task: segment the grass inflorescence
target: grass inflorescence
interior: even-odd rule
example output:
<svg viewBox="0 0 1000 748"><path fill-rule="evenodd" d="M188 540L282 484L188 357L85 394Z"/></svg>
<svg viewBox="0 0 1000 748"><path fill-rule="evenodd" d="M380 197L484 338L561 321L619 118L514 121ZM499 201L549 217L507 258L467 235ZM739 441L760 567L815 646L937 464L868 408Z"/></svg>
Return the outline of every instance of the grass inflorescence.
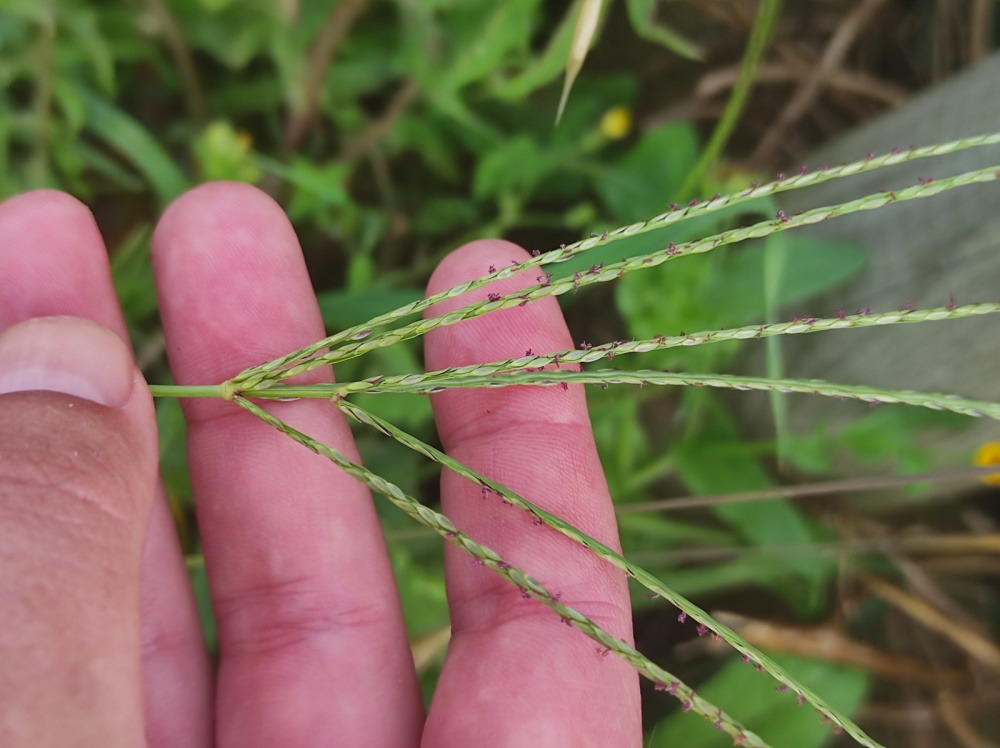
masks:
<svg viewBox="0 0 1000 748"><path fill-rule="evenodd" d="M329 398L354 421L374 428L513 505L586 548L680 610L698 624L700 632L711 632L741 653L745 661L779 680L779 690L792 692L801 703L809 703L823 718L865 746L879 745L858 727L738 635L648 572L559 517L346 399L355 393L403 393L426 394L453 388L540 385L567 387L570 383L693 386L815 394L874 403L901 403L1000 420L1000 403L979 402L945 394L921 393L823 381L740 376L725 374L606 369L578 371L576 365L664 349L707 345L718 342L966 318L1000 311L1000 302L874 312L868 309L826 317L801 316L785 322L658 336L642 340L616 341L574 349L427 372L375 377L337 384L289 385L284 380L317 367L344 361L467 319L571 292L686 256L906 200L921 199L965 185L1000 179L1000 167L990 167L934 180L921 178L917 184L791 215L778 211L774 218L660 249L558 278L540 269L623 239L774 194L909 161L1000 142L1000 132L922 148L901 149L846 165L808 170L764 184L754 184L740 192L671 208L648 221L632 224L498 268L491 268L485 275L374 318L268 362L248 368L225 383L198 387L152 386L154 394L162 396L227 398L336 465L391 501L397 507L521 589L523 595L549 606L564 622L593 638L601 652L614 652L688 709L706 718L741 745L765 746L765 742L629 645L606 632L585 615L561 602L557 594L459 531L449 519L405 494L399 487L346 458L343 454L280 421L249 398ZM379 330L448 300L525 271L536 273L536 283L509 295L494 294L454 311Z"/></svg>
<svg viewBox="0 0 1000 748"><path fill-rule="evenodd" d="M891 203L929 197L957 187L1000 179L1000 165L914 185L897 191L883 191L837 205L826 206L790 216L779 210L774 219L688 242L673 244L651 253L603 265L592 266L589 270L556 280L547 277L514 295L492 297L448 313L419 320L381 334L373 334L375 327L420 311L441 300L455 297L493 281L541 264L564 261L581 252L642 231L639 227L630 233L627 228L595 237L593 243L581 242L579 247L562 248L521 263L512 262L511 266L491 273L385 315L385 323L378 318L351 332L348 338L333 336L301 350L262 365L245 370L231 380L237 390L249 388L291 377L318 367L354 358L376 349L421 336L431 330L501 309L520 306L540 298L578 292L580 288L593 284L613 281L632 271L651 268L681 257L709 252L720 247L826 221L839 216L881 208ZM338 343L345 344L324 354L323 349Z"/></svg>

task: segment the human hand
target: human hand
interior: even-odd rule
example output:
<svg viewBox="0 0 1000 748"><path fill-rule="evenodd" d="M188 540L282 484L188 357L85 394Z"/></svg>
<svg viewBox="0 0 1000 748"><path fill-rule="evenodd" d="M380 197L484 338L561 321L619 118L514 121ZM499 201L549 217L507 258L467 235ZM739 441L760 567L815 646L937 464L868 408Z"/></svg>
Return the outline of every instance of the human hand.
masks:
<svg viewBox="0 0 1000 748"><path fill-rule="evenodd" d="M0 203L0 546L0 743L4 746L315 746L467 746L638 745L641 740L637 675L626 663L600 654L588 638L450 545L444 555L453 636L429 713L424 713L392 573L371 497L362 484L227 401L184 400L191 475L220 645L218 669L210 665L167 503L156 475L156 423L148 389L129 351L101 237L86 207L59 192L35 192ZM261 192L245 185L216 183L193 189L167 209L154 234L153 261L167 350L174 377L179 384L208 384L323 337L323 326L295 234L280 208ZM582 388L452 390L431 397L438 430L447 452L615 547L615 516L594 446ZM446 472L441 485L443 511L463 530L562 594L562 599L620 638L632 640L628 590L623 575L564 537L497 500L481 501L479 486ZM426 367L433 369L574 347L554 298L434 330L426 336ZM430 294L528 255L505 241L484 241L465 246L442 261L429 283ZM348 425L327 402L297 401L264 405L297 428L357 458ZM436 314L487 296L482 289L431 309ZM504 293L535 281L516 276L488 287ZM330 381L331 372L318 369L295 381Z"/></svg>

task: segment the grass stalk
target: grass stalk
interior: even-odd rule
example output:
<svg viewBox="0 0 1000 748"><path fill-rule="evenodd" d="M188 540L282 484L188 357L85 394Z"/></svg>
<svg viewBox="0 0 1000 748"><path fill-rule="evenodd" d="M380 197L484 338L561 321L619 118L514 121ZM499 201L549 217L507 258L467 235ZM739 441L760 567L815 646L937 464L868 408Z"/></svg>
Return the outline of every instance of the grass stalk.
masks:
<svg viewBox="0 0 1000 748"><path fill-rule="evenodd" d="M335 404L355 421L371 426L402 444L490 491L505 501L527 512L539 521L558 531L588 549L600 558L620 569L647 589L665 599L691 618L719 636L743 655L745 664L751 663L765 671L812 706L826 718L849 733L862 744L871 746L878 745L846 716L828 706L823 699L791 677L786 671L736 633L690 601L670 588L651 573L629 561L613 549L585 533L563 519L545 510L511 490L369 412L344 400L336 400Z"/></svg>
<svg viewBox="0 0 1000 748"><path fill-rule="evenodd" d="M415 301L268 362L248 368L233 379L251 386L268 379L268 374L313 356L324 349L346 342L367 338L378 328L420 312L443 300L454 298L496 280L509 277L523 270L569 259L585 251L610 244L623 237L641 234L755 199L826 182L831 180L868 172L915 160L939 156L974 148L1000 144L1000 132L917 148L895 149L889 153L831 168L823 167L760 185L754 184L741 192L714 198L708 201L673 209L646 221L620 227L604 235L593 236L537 256L525 261L500 268L479 278L471 280L421 300Z"/></svg>
<svg viewBox="0 0 1000 748"><path fill-rule="evenodd" d="M539 283L524 289L519 293L471 304L445 314L415 321L401 327L370 337L373 330L369 327L352 342L326 353L312 352L309 358L296 358L284 368L273 365L288 356L242 372L231 380L234 390L246 390L300 374L315 368L360 356L370 351L423 335L432 329L453 324L501 309L519 306L544 297L561 295L592 284L616 280L626 273L645 268L651 268L681 257L709 252L719 247L755 238L761 238L794 228L820 223L839 216L878 209L892 203L930 197L944 191L971 184L991 182L1000 179L1000 166L992 166L929 182L925 182L899 190L878 192L841 204L821 207L790 216L779 211L777 218L734 229L689 242L669 246L649 254L593 267L589 271L554 280L539 276ZM471 288L473 281L455 288Z"/></svg>
<svg viewBox="0 0 1000 748"><path fill-rule="evenodd" d="M679 700L685 709L697 713L742 744L759 748L767 748L767 744L753 733L747 730L722 710L696 694L689 686L647 658L626 642L610 634L588 617L560 601L559 597L523 571L506 562L494 551L476 542L462 532L445 516L422 504L395 485L350 460L339 451L295 429L252 402L237 395L234 401L246 410L315 453L328 459L372 490L384 496L394 505L422 525L428 527L468 554L478 563L492 570L519 588L523 596L533 599L547 606L566 624L580 630L599 645L599 657L607 650L622 658L643 675L655 683L658 690L665 691Z"/></svg>
<svg viewBox="0 0 1000 748"><path fill-rule="evenodd" d="M171 397L184 398L223 398L225 395L222 385L198 385L194 386L182 385L149 385L149 389L153 397L158 397L167 398Z"/></svg>
<svg viewBox="0 0 1000 748"><path fill-rule="evenodd" d="M615 341L605 344L538 355L532 354L504 360L437 370L418 375L381 376L342 385L341 394L377 389L382 390L403 383L411 384L425 377L435 379L468 375L491 375L514 370L528 370L551 365L582 364L626 355L680 347L691 347L737 340L761 339L785 335L804 334L843 329L875 327L963 318L1000 312L1000 303L995 302L914 310L906 309L875 313L864 310L851 315L843 314L827 318L799 317L786 322L762 324L668 336L661 336L635 341Z"/></svg>
<svg viewBox="0 0 1000 748"><path fill-rule="evenodd" d="M686 178L679 192L681 198L693 193L696 187L701 181L707 169L716 163L735 127L744 108L755 81L757 69L769 43L773 29L779 15L781 0L761 0L751 31L737 81L732 90L722 114L698 160Z"/></svg>
<svg viewBox="0 0 1000 748"><path fill-rule="evenodd" d="M592 371L574 371L556 370L507 372L501 375L463 375L428 379L423 375L414 375L415 382L402 381L390 387L365 390L371 394L390 392L396 393L433 394L447 389L530 385L553 386L574 383L590 384L605 387L612 384L628 384L640 386L703 386L735 390L809 394L862 401L871 404L903 404L953 412L973 417L983 417L1000 420L1000 403L973 400L947 394L897 390L870 386L835 383L815 379L771 378L722 374L696 374L641 370L631 371L605 369ZM324 387L335 398L349 394L351 383ZM277 390L286 396L291 396L292 387Z"/></svg>

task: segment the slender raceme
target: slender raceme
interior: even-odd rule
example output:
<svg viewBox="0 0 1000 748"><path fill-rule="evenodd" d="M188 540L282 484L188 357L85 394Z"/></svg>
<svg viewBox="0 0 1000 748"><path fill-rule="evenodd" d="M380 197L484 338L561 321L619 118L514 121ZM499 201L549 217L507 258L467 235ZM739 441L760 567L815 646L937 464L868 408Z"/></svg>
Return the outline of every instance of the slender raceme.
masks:
<svg viewBox="0 0 1000 748"><path fill-rule="evenodd" d="M516 493L367 411L344 400L337 400L338 407L356 421L373 427L411 449L481 486L501 499L529 513L539 521L562 533L614 566L624 571L647 589L664 598L692 619L716 634L742 654L745 662L767 672L793 692L795 696L810 704L833 724L838 725L866 746L876 744L849 718L828 706L819 696L801 685L778 665L731 629L727 627L690 601L670 588L651 573L627 560L613 549L585 533L561 518L550 513Z"/></svg>
<svg viewBox="0 0 1000 748"><path fill-rule="evenodd" d="M910 161L944 155L978 147L1000 144L1000 132L917 148L895 149L889 153L840 166L819 168L779 179L763 185L754 184L743 191L680 207L672 207L667 212L643 222L623 226L607 233L590 237L521 262L498 268L484 275L423 299L411 303L335 334L303 348L241 372L233 380L251 386L267 378L268 373L311 357L319 351L344 342L368 338L376 329L422 311L441 301L453 298L497 280L509 277L523 270L564 261L591 249L610 244L624 237L637 235L665 227L689 219L743 204L751 200L884 168Z"/></svg>
<svg viewBox="0 0 1000 748"><path fill-rule="evenodd" d="M577 363L588 363L633 354L679 347L691 347L737 340L761 339L774 336L813 333L830 330L886 326L899 324L957 319L1000 312L1000 303L981 303L958 306L950 306L921 310L907 309L876 313L867 310L849 315L843 313L831 318L798 317L787 322L698 332L671 336L662 336L636 341L614 341L609 343L541 355L528 355L494 362L456 367L414 375L382 376L341 385L337 393L342 394L372 390L387 391L400 384L412 385L419 381L439 381L466 375L492 375L515 370L528 370L551 365L559 366Z"/></svg>
<svg viewBox="0 0 1000 748"><path fill-rule="evenodd" d="M319 455L327 458L374 491L382 495L416 521L434 531L470 555L478 563L498 573L520 589L523 596L536 600L552 609L564 623L583 632L599 645L597 657L608 651L622 658L643 675L654 682L659 690L665 691L679 700L686 711L693 711L713 723L716 727L744 745L767 748L767 744L759 737L742 726L722 710L701 697L679 679L654 663L628 644L607 632L582 613L560 601L559 596L519 569L506 562L497 554L464 534L445 516L421 504L394 484L351 461L339 451L291 427L262 408L240 396L235 396L236 403L263 421Z"/></svg>
<svg viewBox="0 0 1000 748"><path fill-rule="evenodd" d="M391 483L347 459L342 453L290 427L248 399L329 398L353 420L374 428L534 516L538 520L585 547L679 609L699 625L699 632L711 631L739 651L747 663L771 674L788 690L865 746L879 746L857 726L783 671L776 663L648 572L569 523L345 399L354 393L433 393L452 388L543 386L567 388L569 384L691 386L812 394L876 403L899 403L1000 420L1000 403L982 402L954 396L812 380L739 376L726 374L607 369L578 371L580 365L627 355L672 348L836 330L966 318L1000 311L1000 302L915 310L839 312L833 317L797 317L785 322L658 336L646 340L612 341L601 345L519 357L434 371L327 384L290 385L286 379L317 367L344 361L467 319L617 279L624 274L732 244L903 201L927 197L956 187L1000 179L1000 167L990 167L871 195L789 216L779 210L774 218L661 249L555 279L541 267L561 263L597 247L782 192L905 162L982 146L1000 144L1000 132L932 146L902 150L841 166L808 170L733 194L671 208L662 215L498 268L492 267L481 277L387 313L286 355L247 369L223 384L200 386L153 385L154 396L226 398L337 465L414 518L520 588L523 595L549 606L567 625L578 628L600 645L600 652L614 652L663 689L742 745L765 746L764 742L629 645L597 626L595 622L562 602L543 585L459 531L448 518L416 501ZM506 296L497 294L447 313L403 324L404 318L498 280L534 269L536 283ZM379 329L398 322L398 328Z"/></svg>
<svg viewBox="0 0 1000 748"><path fill-rule="evenodd" d="M470 304L446 314L419 320L381 334L369 337L373 329L366 327L366 334L327 353L313 351L308 358L296 357L297 363L290 363L284 368L277 367L248 369L230 380L233 392L259 387L268 381L272 382L291 377L315 368L354 358L370 351L420 336L436 328L450 325L494 311L523 305L540 298L574 292L591 284L614 281L628 272L654 267L681 257L709 252L720 247L826 221L836 217L880 208L892 203L929 197L960 186L996 181L1000 176L1000 166L992 166L932 182L924 182L901 190L880 192L838 205L822 207L791 216L779 212L775 219L727 231L697 240L669 246L649 254L603 265L595 265L589 271L555 280L540 276L538 284L524 288L521 293Z"/></svg>

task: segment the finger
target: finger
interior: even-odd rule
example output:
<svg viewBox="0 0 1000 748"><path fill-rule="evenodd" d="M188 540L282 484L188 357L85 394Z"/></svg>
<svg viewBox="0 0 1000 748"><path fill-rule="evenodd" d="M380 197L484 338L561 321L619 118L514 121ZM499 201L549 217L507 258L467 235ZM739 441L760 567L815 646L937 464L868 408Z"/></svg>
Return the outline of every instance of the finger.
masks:
<svg viewBox="0 0 1000 748"><path fill-rule="evenodd" d="M0 512L0 662L0 744L13 747L54 745L131 746L144 744L141 692L139 590L141 552L156 480L156 437L151 398L126 346L114 333L93 323L66 317L49 317L21 323L0 334Z"/></svg>
<svg viewBox="0 0 1000 748"><path fill-rule="evenodd" d="M638 682L635 671L614 657L604 657L592 640L565 625L542 604L522 597L516 588L449 545L445 553L453 637L430 712L425 735L436 745L551 745L638 745L641 739ZM614 512L596 452L582 386L452 390L431 397L440 437L449 454L613 547L619 547ZM631 616L625 576L556 531L534 524L531 517L494 497L483 499L480 487L447 470L442 477L442 506L461 529L540 581L567 604L589 616L614 635L631 642ZM549 298L431 331L425 343L428 370L546 352L574 347L556 301ZM501 241L481 241L461 248L443 261L428 284L429 295L487 273L488 267L523 261L528 255L517 246ZM487 293L508 293L537 282L530 270L431 308L433 315L486 298Z"/></svg>
<svg viewBox="0 0 1000 748"><path fill-rule="evenodd" d="M112 284L107 254L93 217L84 205L64 193L45 190L19 195L0 204L0 288L0 330L26 319L53 315L66 315L93 320L111 329L127 344L128 335ZM142 555L141 615L143 644L143 688L148 743L154 748L193 748L210 745L211 674L197 613L163 487L159 480Z"/></svg>
<svg viewBox="0 0 1000 748"><path fill-rule="evenodd" d="M218 732L221 745L412 745L419 741L422 708L391 569L370 495L356 480L228 402L187 401L189 459L220 642L220 664L217 706ZM279 207L263 193L245 185L217 183L197 188L170 206L154 236L154 262L170 361L177 381L184 384L218 383L245 368L310 343L325 333L295 234ZM294 426L358 459L348 426L327 402L270 403L267 409ZM309 372L301 381L329 381L329 371Z"/></svg>

